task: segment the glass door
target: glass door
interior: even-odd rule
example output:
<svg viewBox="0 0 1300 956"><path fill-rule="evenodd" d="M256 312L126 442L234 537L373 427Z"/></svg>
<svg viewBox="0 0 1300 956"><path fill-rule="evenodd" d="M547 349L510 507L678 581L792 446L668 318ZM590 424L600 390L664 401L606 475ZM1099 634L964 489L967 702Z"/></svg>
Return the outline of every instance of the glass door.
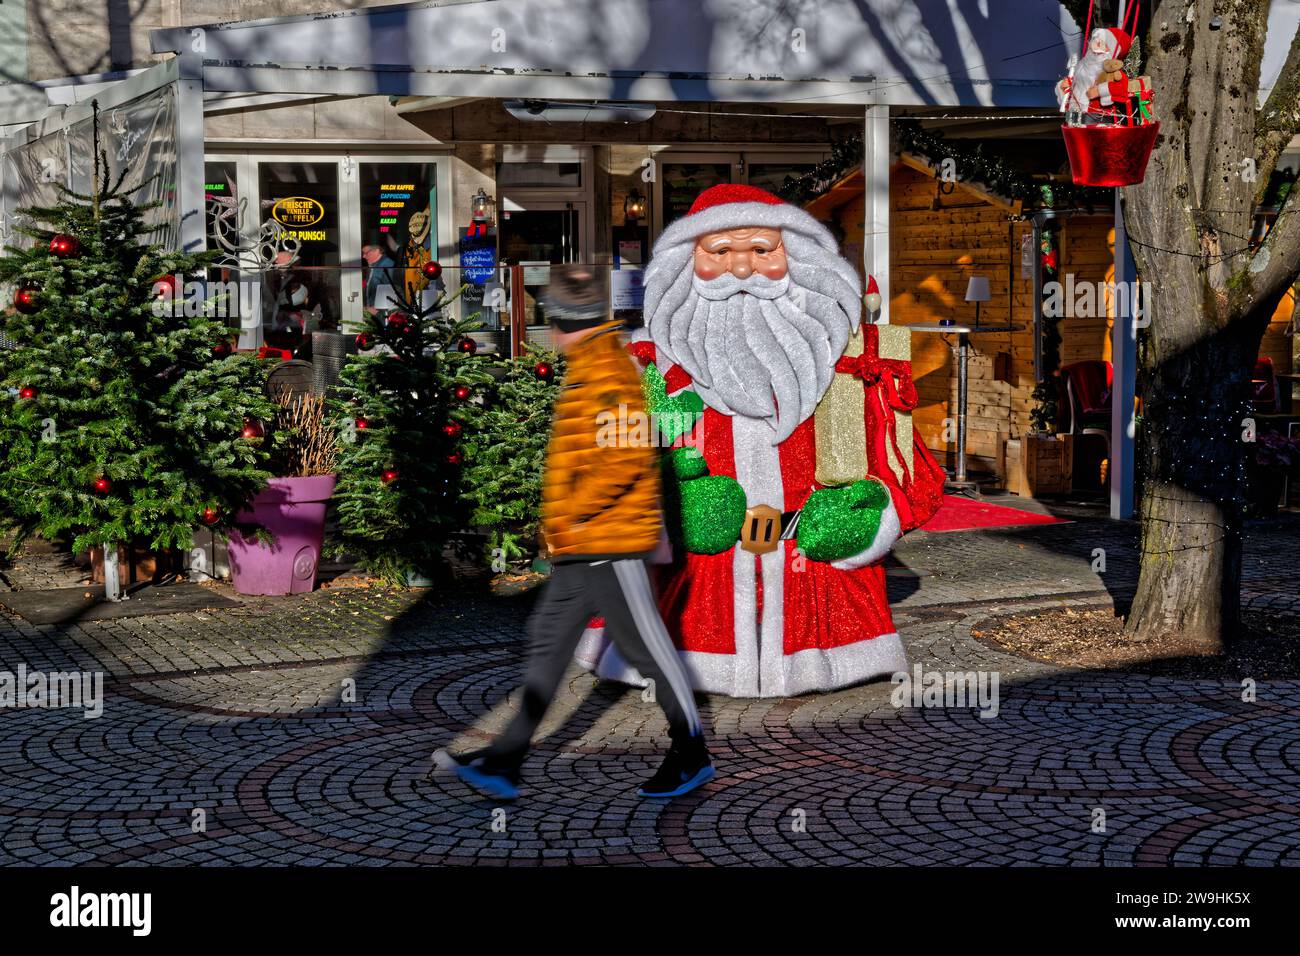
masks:
<svg viewBox="0 0 1300 956"><path fill-rule="evenodd" d="M549 281L550 266L582 262L587 247L583 231L587 213L586 203L581 201L535 200L519 200L506 196L503 203L499 231L499 253L502 264L520 267L523 275L525 322L529 339L545 340L550 325L539 296Z"/></svg>
<svg viewBox="0 0 1300 956"><path fill-rule="evenodd" d="M308 357L311 332L339 329L341 310L340 255L341 248L338 161L312 162L274 160L259 162L259 198L262 217L278 223L297 246L297 260L287 264L291 254L285 251L287 268L268 271L262 289L263 335L265 345L285 357Z"/></svg>
<svg viewBox="0 0 1300 956"><path fill-rule="evenodd" d="M409 162L360 162L357 178L360 224L360 297L362 314L391 311L397 307L392 295L417 303L436 292L420 269L438 256L438 180L436 163L414 161Z"/></svg>

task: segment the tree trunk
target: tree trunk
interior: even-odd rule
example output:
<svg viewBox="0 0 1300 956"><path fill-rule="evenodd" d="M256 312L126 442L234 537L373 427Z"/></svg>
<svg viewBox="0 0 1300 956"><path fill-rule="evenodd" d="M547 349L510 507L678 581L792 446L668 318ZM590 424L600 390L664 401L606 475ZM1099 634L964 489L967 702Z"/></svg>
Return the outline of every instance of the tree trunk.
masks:
<svg viewBox="0 0 1300 956"><path fill-rule="evenodd" d="M1255 314L1160 362L1144 361L1145 478L1141 508L1142 532L1141 573L1137 593L1126 624L1126 633L1135 640L1156 640L1194 654L1220 651L1237 629L1242 559L1241 540L1245 439L1254 433L1248 428L1250 371L1269 314ZM1164 306L1196 310L1196 302L1176 302L1181 293L1167 287Z"/></svg>
<svg viewBox="0 0 1300 956"><path fill-rule="evenodd" d="M1155 3L1143 42L1142 67L1157 91L1161 126L1143 183L1124 188L1125 223L1143 283L1154 293L1139 364L1142 405L1142 454L1137 462L1143 478L1141 570L1137 593L1124 630L1134 640L1155 640L1194 653L1221 650L1238 630L1242 557L1241 530L1245 488L1244 454L1251 449L1249 378L1266 325L1300 262L1292 224L1282 217L1262 247L1253 240L1257 196L1294 129L1292 65L1300 61L1300 36L1294 40L1287 67L1264 109L1256 109L1269 5L1246 2L1215 3L1213 19L1196 3L1196 16L1183 4Z"/></svg>

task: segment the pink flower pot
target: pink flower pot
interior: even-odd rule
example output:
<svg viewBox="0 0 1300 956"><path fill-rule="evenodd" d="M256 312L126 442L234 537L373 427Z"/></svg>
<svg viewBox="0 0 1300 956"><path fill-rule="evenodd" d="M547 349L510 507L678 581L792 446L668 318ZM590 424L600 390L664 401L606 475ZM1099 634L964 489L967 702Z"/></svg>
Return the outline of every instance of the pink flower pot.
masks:
<svg viewBox="0 0 1300 956"><path fill-rule="evenodd" d="M327 504L337 482L334 475L293 478L272 478L265 489L254 498L249 508L237 515L237 521L254 523L266 528L275 538L272 546L245 538L235 529L230 530L229 555L233 585L239 593L250 595L283 595L313 591L322 548Z"/></svg>

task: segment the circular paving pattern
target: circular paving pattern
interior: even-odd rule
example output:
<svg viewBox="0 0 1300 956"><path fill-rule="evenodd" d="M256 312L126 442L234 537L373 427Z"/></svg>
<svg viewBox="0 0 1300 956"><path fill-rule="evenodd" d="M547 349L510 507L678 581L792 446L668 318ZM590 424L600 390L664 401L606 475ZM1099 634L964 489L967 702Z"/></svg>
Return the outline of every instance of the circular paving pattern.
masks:
<svg viewBox="0 0 1300 956"><path fill-rule="evenodd" d="M666 741L661 714L634 691L571 674L525 769L523 798L512 806L480 798L447 775L427 776L431 751L450 742L475 746L501 726L520 664L520 608L484 606L465 616L449 639L445 619L399 606L354 616L355 628L317 647L291 622L291 609L211 616L189 637L186 617L88 623L63 634L44 632L48 659L64 668L109 666L103 717L86 720L78 710L0 710L0 863L405 865L458 863L809 864L1143 865L1300 863L1300 682L1262 682L1256 703L1241 702L1239 685L1052 668L1003 655L969 638L978 614L912 612L900 617L913 660L928 670L998 673L997 716L964 707L894 707L888 682L791 700L702 700L719 774L705 789L667 805L638 800L634 790L655 768ZM175 654L200 655L192 643L231 660L199 667L171 667ZM326 619L369 595L312 597ZM0 633L35 644L38 630L6 617ZM424 626L401 627L405 620L441 622L436 640Z"/></svg>

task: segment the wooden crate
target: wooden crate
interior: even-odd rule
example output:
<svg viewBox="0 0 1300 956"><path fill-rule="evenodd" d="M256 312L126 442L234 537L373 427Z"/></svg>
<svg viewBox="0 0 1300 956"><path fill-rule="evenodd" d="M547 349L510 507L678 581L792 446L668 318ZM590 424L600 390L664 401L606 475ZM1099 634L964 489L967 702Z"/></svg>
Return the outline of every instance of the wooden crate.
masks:
<svg viewBox="0 0 1300 956"><path fill-rule="evenodd" d="M1008 440L1004 449L1007 490L1020 496L1033 497L1044 494L1067 494L1072 487L1073 442L1066 440L1068 436L1048 436L1032 434L1018 439Z"/></svg>

